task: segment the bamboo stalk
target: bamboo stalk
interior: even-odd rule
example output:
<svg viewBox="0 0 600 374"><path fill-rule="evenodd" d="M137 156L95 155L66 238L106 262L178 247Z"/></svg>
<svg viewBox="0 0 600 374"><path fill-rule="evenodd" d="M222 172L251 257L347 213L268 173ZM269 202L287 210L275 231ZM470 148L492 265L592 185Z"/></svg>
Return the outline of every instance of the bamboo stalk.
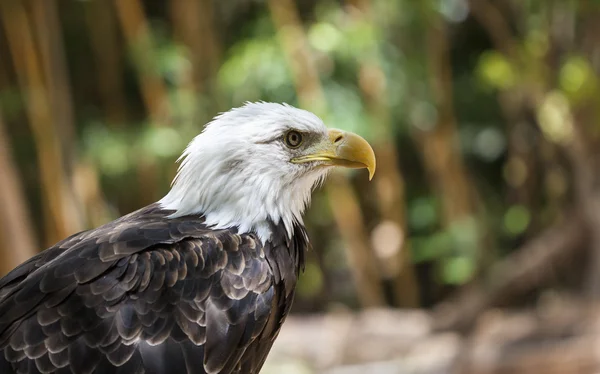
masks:
<svg viewBox="0 0 600 374"><path fill-rule="evenodd" d="M185 46L189 55L189 59L192 65L192 71L193 79L187 79L184 83L189 90L200 92L207 92L203 74L203 70L205 70L205 55L210 55L210 51L205 50L203 41L206 36L201 32L202 26L206 27L209 25L203 25L199 19L202 13L201 9L200 2L195 0L170 0L170 14L173 26L173 32L175 40ZM198 37L198 35L203 35L203 37Z"/></svg>
<svg viewBox="0 0 600 374"><path fill-rule="evenodd" d="M365 306L380 306L385 304L385 298L377 266L368 238L357 197L348 180L341 176L334 176L325 187L331 208L337 225L345 245L346 253L350 262L350 267L356 284L359 301ZM291 70L296 88L300 105L307 108L320 115L326 114L327 106L317 71L312 61L305 34L298 16L296 6L291 0L269 0L268 4L272 18L277 28L282 47Z"/></svg>
<svg viewBox="0 0 600 374"><path fill-rule="evenodd" d="M214 10L212 0L171 0L170 5L170 15L172 20L174 37L176 41L186 47L187 57L191 63L191 69L177 69L178 77L174 80L178 83L173 94L174 100L180 100L187 103L191 96L196 104L192 110L185 110L178 116L188 117L190 123L204 123L210 120L208 114L221 106L222 97L216 79L220 62L221 47L218 38L218 34L213 17ZM209 111L202 110L209 107L214 108Z"/></svg>
<svg viewBox="0 0 600 374"><path fill-rule="evenodd" d="M83 160L76 165L73 174L73 184L78 198L86 208L87 220L90 227L98 227L115 218L111 211L104 195L102 191L98 174L96 167L92 162Z"/></svg>
<svg viewBox="0 0 600 374"><path fill-rule="evenodd" d="M18 265L36 254L36 238L32 226L19 174L11 156L9 140L5 131L2 116L0 112L0 176L0 206L2 206L2 214L0 214L0 240L4 243L0 247L0 276L4 275Z"/></svg>
<svg viewBox="0 0 600 374"><path fill-rule="evenodd" d="M127 118L127 98L124 93L123 70L123 58L117 28L117 22L114 6L111 2L91 1L85 4L85 13L88 26L92 52L94 56L95 66L100 97L104 108L104 112L108 123L113 126L122 124Z"/></svg>
<svg viewBox="0 0 600 374"><path fill-rule="evenodd" d="M44 83L42 67L40 62L39 53L35 46L30 20L22 3L17 1L1 3L2 20L5 27L10 50L20 87L27 99L27 110L29 121L37 148L37 155L42 189L45 230L46 234L45 243L49 245L73 233L82 229L81 223L71 188L63 166L62 151L53 119L52 110Z"/></svg>
<svg viewBox="0 0 600 374"><path fill-rule="evenodd" d="M63 159L70 169L74 160L75 146L75 126L73 102L63 41L61 36L60 23L57 8L56 0L31 1L32 17L32 27L39 52L40 63L43 70L43 79L47 88L49 102L52 109L53 120L60 135L59 139L62 145Z"/></svg>
<svg viewBox="0 0 600 374"><path fill-rule="evenodd" d="M172 0L170 3L171 7L170 11L174 30L175 39L187 47L194 70L194 80L189 83L195 91L203 93L214 93L217 89L213 79L218 71L221 57L221 50L213 18L214 8L213 0Z"/></svg>
<svg viewBox="0 0 600 374"><path fill-rule="evenodd" d="M315 66L307 43L306 36L297 13L296 5L290 0L269 0L268 4L274 22L277 28L277 35L284 51L286 60L291 70L298 96L298 101L304 106L309 108L318 115L323 115L327 110L327 106L316 67Z"/></svg>
<svg viewBox="0 0 600 374"><path fill-rule="evenodd" d="M138 78L145 107L150 116L153 125L158 126L167 124L169 119L170 113L167 90L162 79L152 64L156 57L151 35L141 2L138 0L115 0L118 18L126 40L133 54L138 75Z"/></svg>

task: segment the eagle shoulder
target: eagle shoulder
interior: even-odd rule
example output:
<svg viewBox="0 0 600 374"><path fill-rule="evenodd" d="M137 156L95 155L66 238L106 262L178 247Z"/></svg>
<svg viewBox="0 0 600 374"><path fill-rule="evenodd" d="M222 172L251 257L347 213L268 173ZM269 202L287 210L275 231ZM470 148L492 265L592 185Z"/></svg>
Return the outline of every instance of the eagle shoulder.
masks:
<svg viewBox="0 0 600 374"><path fill-rule="evenodd" d="M151 206L94 230L80 233L43 252L12 272L0 281L0 372L5 373L34 373L62 371L77 373L211 373L256 372L261 366L291 304L295 284L286 284L284 279L297 264L292 258L281 258L290 241L278 240L263 245L253 233L238 234L233 230L211 230L204 225L202 219L186 217L166 219L167 212Z"/></svg>

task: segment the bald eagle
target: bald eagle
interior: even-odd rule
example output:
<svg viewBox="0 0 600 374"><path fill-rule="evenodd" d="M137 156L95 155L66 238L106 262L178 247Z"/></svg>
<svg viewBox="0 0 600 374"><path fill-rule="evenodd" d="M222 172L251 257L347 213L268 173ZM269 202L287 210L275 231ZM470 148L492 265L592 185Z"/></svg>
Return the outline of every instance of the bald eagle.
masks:
<svg viewBox="0 0 600 374"><path fill-rule="evenodd" d="M95 229L79 233L67 238L20 265L0 280L0 373L120 373L124 374L143 373L258 373L291 307L298 275L303 266L308 240L302 219L313 189L334 166L368 169L371 178L375 170L375 157L372 149L364 139L352 133L327 128L315 114L283 104L250 103L215 117L184 151L178 172L167 195L159 201Z"/></svg>

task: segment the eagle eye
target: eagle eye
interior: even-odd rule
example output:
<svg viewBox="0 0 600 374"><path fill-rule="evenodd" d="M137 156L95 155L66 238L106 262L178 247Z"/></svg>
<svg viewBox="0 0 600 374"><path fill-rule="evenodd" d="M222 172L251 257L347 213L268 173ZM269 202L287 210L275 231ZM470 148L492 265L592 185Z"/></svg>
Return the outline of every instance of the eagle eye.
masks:
<svg viewBox="0 0 600 374"><path fill-rule="evenodd" d="M291 148L296 148L300 146L302 144L303 140L303 135L299 132L295 130L291 130L286 133L284 137L284 141L287 146Z"/></svg>

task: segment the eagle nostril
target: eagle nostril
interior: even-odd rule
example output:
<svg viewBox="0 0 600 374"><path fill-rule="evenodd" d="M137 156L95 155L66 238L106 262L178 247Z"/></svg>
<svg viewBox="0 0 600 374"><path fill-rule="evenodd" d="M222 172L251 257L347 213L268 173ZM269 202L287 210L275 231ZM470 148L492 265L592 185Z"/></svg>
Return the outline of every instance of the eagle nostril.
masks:
<svg viewBox="0 0 600 374"><path fill-rule="evenodd" d="M342 141L343 139L343 135L339 134L341 135L338 135L334 141L335 145L336 144Z"/></svg>

